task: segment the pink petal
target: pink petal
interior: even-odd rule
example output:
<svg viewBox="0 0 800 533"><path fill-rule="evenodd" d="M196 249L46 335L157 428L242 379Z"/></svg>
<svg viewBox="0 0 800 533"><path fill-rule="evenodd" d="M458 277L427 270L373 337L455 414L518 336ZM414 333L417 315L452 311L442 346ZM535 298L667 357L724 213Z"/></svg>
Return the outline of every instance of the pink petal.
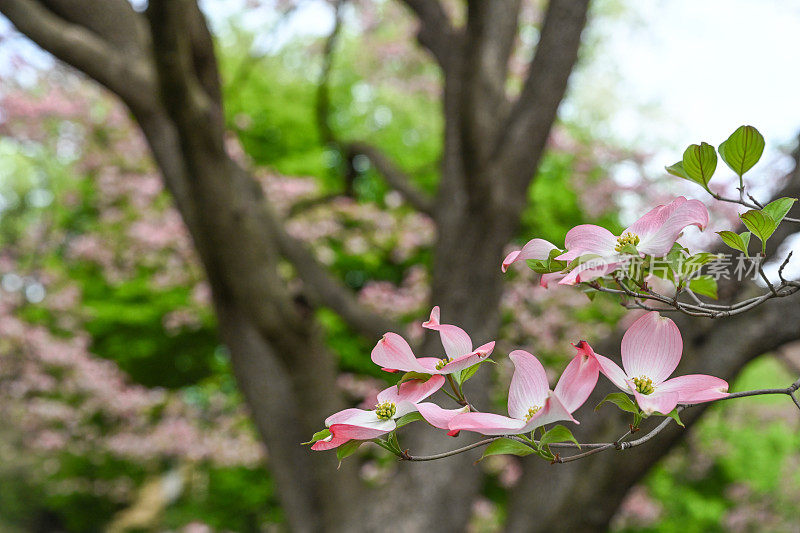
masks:
<svg viewBox="0 0 800 533"><path fill-rule="evenodd" d="M622 264L619 260L619 255L612 257L591 259L579 265L563 277L559 284L566 285L573 285L583 282L588 282L611 273L615 270Z"/></svg>
<svg viewBox="0 0 800 533"><path fill-rule="evenodd" d="M589 352L593 353L592 348L584 341L580 341L576 347L577 353L564 370L554 390L556 395L564 405L568 412L573 412L581 406L591 394L598 380L600 367L596 357L589 356Z"/></svg>
<svg viewBox="0 0 800 533"><path fill-rule="evenodd" d="M667 254L683 230L692 224L703 230L708 225L709 217L706 206L698 200L688 200L683 197L679 197L669 204L656 207L639 219L627 230L639 236L641 240L637 248L640 252L657 257Z"/></svg>
<svg viewBox="0 0 800 533"><path fill-rule="evenodd" d="M422 327L440 332L441 340L448 358L453 359L463 356L472 352L472 342L468 334L462 329L454 325L444 324L439 323L440 312L438 305L431 310L430 319L422 324Z"/></svg>
<svg viewBox="0 0 800 533"><path fill-rule="evenodd" d="M378 403L390 401L397 405L401 402L408 402L415 404L428 397L441 388L445 381L444 377L440 375L435 375L426 381L416 379L404 382L399 387L399 391L396 385L391 386L378 393L377 397Z"/></svg>
<svg viewBox="0 0 800 533"><path fill-rule="evenodd" d="M587 348L587 354L591 357L595 358L599 366L601 372L617 387L626 392L630 392L627 382L627 377L624 371L615 363L610 359L599 354L594 353L588 343L583 343L583 346ZM582 345L575 346L580 350Z"/></svg>
<svg viewBox="0 0 800 533"><path fill-rule="evenodd" d="M470 367L483 361L489 357L493 350L495 344L493 341L478 348L473 352L458 358L452 360L441 368L439 372L442 374L450 374Z"/></svg>
<svg viewBox="0 0 800 533"><path fill-rule="evenodd" d="M617 238L607 229L595 225L586 224L575 227L568 231L565 238L565 246L568 251L556 258L558 259L570 261L582 255L591 254L595 254L603 257L616 254L615 249L617 245Z"/></svg>
<svg viewBox="0 0 800 533"><path fill-rule="evenodd" d="M502 272L506 272L509 267L513 262L531 259L538 260L546 260L549 256L550 252L558 247L545 240L536 238L531 240L523 246L522 250L511 252L504 260L501 267Z"/></svg>
<svg viewBox="0 0 800 533"><path fill-rule="evenodd" d="M636 320L624 334L621 347L623 367L627 375L631 378L642 376L652 379L653 385L657 386L667 379L672 373L680 362L682 351L682 338L679 330L671 319L660 316L658 312L652 310Z"/></svg>
<svg viewBox="0 0 800 533"><path fill-rule="evenodd" d="M671 298L675 296L677 292L677 288L675 284L667 279L651 274L650 274L645 277L645 281L650 289L654 292L663 296L666 296Z"/></svg>
<svg viewBox="0 0 800 533"><path fill-rule="evenodd" d="M335 439L360 440L369 440L394 430L396 427L396 422L393 420L380 420L380 424L373 426L363 426L348 424L334 424L329 428Z"/></svg>
<svg viewBox="0 0 800 533"><path fill-rule="evenodd" d="M372 351L371 356L372 361L381 367L400 370L406 372L410 371L425 372L427 371L420 365L407 342L399 334L388 332L380 339Z"/></svg>
<svg viewBox="0 0 800 533"><path fill-rule="evenodd" d="M511 352L509 356L515 366L515 370L510 385L508 401L508 411L510 416L516 419L524 419L531 407L543 407L549 392L549 387L545 370L537 358L524 350L516 350Z"/></svg>
<svg viewBox="0 0 800 533"><path fill-rule="evenodd" d="M378 419L374 412L355 408L348 408L333 414L326 418L325 423L329 428L333 424L356 422L354 423L359 423L363 422L367 423Z"/></svg>
<svg viewBox="0 0 800 533"><path fill-rule="evenodd" d="M549 283L553 281L560 281L567 274L560 272L554 273L545 273L540 276L540 287L547 288Z"/></svg>
<svg viewBox="0 0 800 533"><path fill-rule="evenodd" d="M670 413L678 405L678 394L674 392L664 392L656 391L648 395L642 394L634 390L633 394L639 406L645 414L650 415L656 412L666 415Z"/></svg>
<svg viewBox="0 0 800 533"><path fill-rule="evenodd" d="M673 392L678 393L679 397L678 402L682 404L691 403L700 403L708 401L715 400L728 396L728 384L725 380L709 375L694 374L676 377L668 380L659 385L657 390L660 392Z"/></svg>
<svg viewBox="0 0 800 533"><path fill-rule="evenodd" d="M558 396L554 392L550 392L542 409L538 411L535 415L528 420L522 432L529 432L536 428L546 424L550 424L557 421L570 421L576 424L580 424L574 418Z"/></svg>
<svg viewBox="0 0 800 533"><path fill-rule="evenodd" d="M416 360L424 370L423 373L433 374L445 374L440 370L435 367L441 362L441 358L431 357L421 357Z"/></svg>
<svg viewBox="0 0 800 533"><path fill-rule="evenodd" d="M492 413L472 412L457 415L449 423L450 434L463 430L476 432L486 435L493 435L516 434L523 433L525 421Z"/></svg>
<svg viewBox="0 0 800 533"><path fill-rule="evenodd" d="M449 429L449 422L456 416L468 412L469 407L465 407L457 409L445 409L433 403L427 402L423 402L416 405L418 410L425 420L432 425L440 429Z"/></svg>
<svg viewBox="0 0 800 533"><path fill-rule="evenodd" d="M312 450L317 451L323 451L332 449L337 447L351 440L350 438L341 436L337 437L332 435L328 437L328 440L321 440L314 443L311 447Z"/></svg>

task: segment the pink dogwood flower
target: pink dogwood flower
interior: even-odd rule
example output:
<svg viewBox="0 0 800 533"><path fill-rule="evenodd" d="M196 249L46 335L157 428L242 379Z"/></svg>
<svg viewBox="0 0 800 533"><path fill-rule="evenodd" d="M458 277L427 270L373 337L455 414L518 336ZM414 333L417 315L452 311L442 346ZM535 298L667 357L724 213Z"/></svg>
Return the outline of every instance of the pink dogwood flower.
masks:
<svg viewBox="0 0 800 533"><path fill-rule="evenodd" d="M548 259L549 255L552 250L557 249L557 247L548 241L541 239L535 238L526 243L521 250L513 251L507 255L502 264L501 269L504 274L510 265L518 261L533 259L536 260L544 260Z"/></svg>
<svg viewBox="0 0 800 533"><path fill-rule="evenodd" d="M435 375L426 381L420 380L407 381L398 386L394 385L383 390L377 395L377 403L374 410L366 410L355 408L345 409L330 416L324 421L331 434L327 437L314 443L310 449L318 451L333 449L351 440L371 440L396 429L396 420L406 414L416 411L420 405L425 405L420 402L439 390L445 382L445 378L439 375ZM427 410L433 421L448 420L462 410L453 410L452 414L440 411L450 411L439 408ZM437 426L443 429L447 427L447 424Z"/></svg>
<svg viewBox="0 0 800 533"><path fill-rule="evenodd" d="M386 370L391 371L417 372L427 374L451 374L472 366L485 360L491 353L494 347L494 342L487 343L474 350L470 336L462 329L454 325L439 323L440 311L438 305L431 310L430 319L422 324L423 327L439 332L446 356L444 359L433 357L416 357L405 339L396 333L388 332L379 340L371 354L371 360Z"/></svg>
<svg viewBox="0 0 800 533"><path fill-rule="evenodd" d="M526 260L530 259L543 261L548 259L551 251L558 248L548 241L536 238L531 240L523 246L521 250L511 252L505 258L501 266L501 270L504 274L510 265L518 261ZM558 281L567 275L563 272L555 272L541 274L540 279L540 286L547 288L550 281Z"/></svg>
<svg viewBox="0 0 800 533"><path fill-rule="evenodd" d="M636 320L624 334L621 347L623 369L608 358L594 353L588 345L588 355L598 362L601 372L623 391L633 395L641 409L648 415L654 413L668 414L679 404L690 404L711 401L727 396L728 382L714 376L697 374L680 376L668 379L680 362L683 346L680 331L671 319L660 316L658 312L651 311Z"/></svg>
<svg viewBox="0 0 800 533"><path fill-rule="evenodd" d="M617 237L606 229L595 225L587 224L576 226L567 233L565 240L566 252L555 259L570 261L585 256L591 256L589 260L579 265L558 283L570 285L595 279L616 270L631 254L629 250L634 247L640 256L650 255L654 257L661 257L667 254L686 227L694 225L703 230L707 226L709 219L708 211L704 204L697 200L688 200L682 196L665 205L660 205L648 212Z"/></svg>
<svg viewBox="0 0 800 533"><path fill-rule="evenodd" d="M516 367L511 381L508 399L508 416L491 413L473 412L456 415L450 422L449 427L451 435L463 430L476 432L486 435L502 435L527 433L540 426L562 420L566 420L579 423L571 414L583 404L591 393L599 377L599 367L596 361L585 353L580 347L586 343L582 342L577 345L578 352L563 372L554 390L550 390L544 368L535 356L523 350L514 350L509 356Z"/></svg>

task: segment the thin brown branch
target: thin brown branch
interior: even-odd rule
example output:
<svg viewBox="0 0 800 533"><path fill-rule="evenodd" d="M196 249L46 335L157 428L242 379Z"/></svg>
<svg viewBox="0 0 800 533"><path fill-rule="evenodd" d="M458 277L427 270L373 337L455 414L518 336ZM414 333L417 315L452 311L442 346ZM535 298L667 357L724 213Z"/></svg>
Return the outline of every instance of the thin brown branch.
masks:
<svg viewBox="0 0 800 533"><path fill-rule="evenodd" d="M643 445L663 431L673 419L667 416L658 425L640 438L630 441L625 441L633 432L633 427L614 442L586 443L575 444L570 442L548 444L552 448L588 448L587 451L564 457L557 455L553 463L566 463L582 459L610 449L621 451ZM795 394L800 387L800 379L788 387L784 388L761 389L732 393L725 397L700 404L689 404L681 405L676 409L679 413L683 410L701 405L740 398L764 395L788 395L800 409L800 401ZM515 435L503 435L485 439L457 449L437 454L425 456L412 456L406 450L400 459L411 461L427 461L445 458L462 453L504 438L516 440L532 447L540 445L538 441L531 443Z"/></svg>
<svg viewBox="0 0 800 533"><path fill-rule="evenodd" d="M380 338L388 331L401 331L401 326L393 321L365 307L357 300L356 295L320 263L304 243L289 235L281 225L273 220L270 225L282 254L292 263L299 277L307 288L304 292L313 305L328 307L339 314L354 330L368 338Z"/></svg>
<svg viewBox="0 0 800 533"><path fill-rule="evenodd" d="M410 205L419 211L429 215L433 215L434 203L432 198L414 185L411 178L382 152L376 147L367 143L358 141L346 141L339 139L330 123L331 108L330 81L334 59L334 54L343 24L341 10L345 0L338 0L335 6L335 24L325 43L323 54L323 63L316 94L316 118L321 140L325 143L334 146L343 153L347 162L351 167L353 158L359 155L366 156L388 185L401 194ZM345 184L345 193L351 189L352 169L347 168L348 177Z"/></svg>
<svg viewBox="0 0 800 533"><path fill-rule="evenodd" d="M414 185L410 176L403 171L390 159L376 147L363 142L355 141L345 144L345 149L350 157L360 154L366 156L378 172L390 187L400 193L407 202L418 211L432 216L434 212L434 199L425 193Z"/></svg>

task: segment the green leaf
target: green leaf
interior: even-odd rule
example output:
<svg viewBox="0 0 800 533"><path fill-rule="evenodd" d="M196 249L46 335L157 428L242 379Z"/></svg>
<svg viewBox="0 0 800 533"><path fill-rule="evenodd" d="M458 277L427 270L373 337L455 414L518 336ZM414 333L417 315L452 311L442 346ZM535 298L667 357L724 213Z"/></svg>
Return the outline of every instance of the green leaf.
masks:
<svg viewBox="0 0 800 533"><path fill-rule="evenodd" d="M545 433L539 441L539 445L540 449L552 443L565 442L570 441L575 443L580 449L580 445L569 429L562 425L556 425Z"/></svg>
<svg viewBox="0 0 800 533"><path fill-rule="evenodd" d="M396 427L399 428L404 426L412 422L417 421L423 419L422 415L418 411L414 411L406 414L396 420Z"/></svg>
<svg viewBox="0 0 800 533"><path fill-rule="evenodd" d="M674 409L669 413L662 416L667 416L673 419L679 426L684 427L685 427L684 423L681 420L678 413L677 409L678 408Z"/></svg>
<svg viewBox="0 0 800 533"><path fill-rule="evenodd" d="M680 161L672 165L664 168L669 174L686 179L690 179L685 170L684 167L683 161Z"/></svg>
<svg viewBox="0 0 800 533"><path fill-rule="evenodd" d="M639 409L626 393L619 392L609 394L594 408L596 410L605 403L608 402L612 403L618 406L621 410L634 413L639 413Z"/></svg>
<svg viewBox="0 0 800 533"><path fill-rule="evenodd" d="M461 385L473 376L477 371L480 366L483 362L476 364L461 371L456 379L458 384Z"/></svg>
<svg viewBox="0 0 800 533"><path fill-rule="evenodd" d="M725 141L721 143L718 149L721 157L730 168L740 177L756 164L759 160L763 152L765 145L764 139L757 129L751 126L741 126Z"/></svg>
<svg viewBox="0 0 800 533"><path fill-rule="evenodd" d="M774 200L762 208L762 212L770 216L775 222L777 226L788 213L794 203L798 199L785 197Z"/></svg>
<svg viewBox="0 0 800 533"><path fill-rule="evenodd" d="M479 461L489 456L496 455L504 455L504 454L520 456L526 456L536 452L534 449L518 441L505 438L501 438L489 444L483 453Z"/></svg>
<svg viewBox="0 0 800 533"><path fill-rule="evenodd" d="M762 241L762 253L765 252L765 248L767 240L774 232L777 228L777 224L771 216L759 210L751 210L739 216L747 228L757 237Z"/></svg>
<svg viewBox="0 0 800 533"><path fill-rule="evenodd" d="M343 444L336 449L336 454L339 461L339 465L341 465L342 460L351 455L354 454L364 441L358 440L352 440Z"/></svg>
<svg viewBox="0 0 800 533"><path fill-rule="evenodd" d="M431 375L423 373L416 372L408 372L404 373L396 385L399 391L400 385L405 382L410 380L419 379L423 381L426 381L431 378Z"/></svg>
<svg viewBox="0 0 800 533"><path fill-rule="evenodd" d="M707 296L714 299L717 299L717 282L713 277L706 275L702 275L691 279L688 284L688 289L697 294Z"/></svg>
<svg viewBox="0 0 800 533"><path fill-rule="evenodd" d="M326 438L331 435L331 431L327 428L314 433L310 441L301 444L304 445L312 444L318 441Z"/></svg>
<svg viewBox="0 0 800 533"><path fill-rule="evenodd" d="M699 145L693 144L688 147L683 155L683 169L688 179L697 183L707 189L708 184L715 171L717 164L717 155L714 147L704 142Z"/></svg>
<svg viewBox="0 0 800 533"><path fill-rule="evenodd" d="M740 234L736 234L734 231L717 231L724 243L732 248L748 254L748 247L751 234L750 232L744 232Z"/></svg>

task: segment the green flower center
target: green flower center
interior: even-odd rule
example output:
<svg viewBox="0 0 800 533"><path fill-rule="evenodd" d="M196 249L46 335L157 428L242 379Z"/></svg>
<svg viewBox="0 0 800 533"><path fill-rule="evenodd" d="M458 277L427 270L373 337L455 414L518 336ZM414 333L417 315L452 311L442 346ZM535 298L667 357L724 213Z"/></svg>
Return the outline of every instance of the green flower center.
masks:
<svg viewBox="0 0 800 533"><path fill-rule="evenodd" d="M384 420L389 420L395 415L396 411L396 405L392 402L385 402L376 404L375 408L375 412L378 418Z"/></svg>
<svg viewBox="0 0 800 533"><path fill-rule="evenodd" d="M530 408L529 409L525 418L526 423L527 422L542 408L539 406L534 406Z"/></svg>
<svg viewBox="0 0 800 533"><path fill-rule="evenodd" d="M440 359L437 363L435 367L437 370L441 370L444 366L450 362L449 358L443 358L445 359Z"/></svg>
<svg viewBox="0 0 800 533"><path fill-rule="evenodd" d="M645 376L638 377L634 377L632 380L636 386L637 391L643 394L648 395L654 392L654 388L653 383L651 379Z"/></svg>
<svg viewBox="0 0 800 533"><path fill-rule="evenodd" d="M640 242L640 236L630 232L626 232L617 239L617 245L614 250L621 253L625 247L630 246L636 247Z"/></svg>

